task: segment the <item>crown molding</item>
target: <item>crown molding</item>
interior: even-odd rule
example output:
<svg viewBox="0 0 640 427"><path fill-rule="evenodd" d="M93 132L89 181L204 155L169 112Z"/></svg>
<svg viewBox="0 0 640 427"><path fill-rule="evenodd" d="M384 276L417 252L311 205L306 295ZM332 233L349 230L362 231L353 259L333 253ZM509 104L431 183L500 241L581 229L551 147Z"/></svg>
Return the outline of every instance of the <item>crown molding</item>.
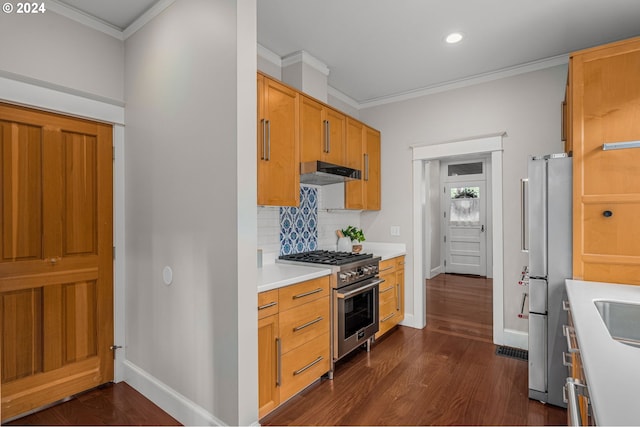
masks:
<svg viewBox="0 0 640 427"><path fill-rule="evenodd" d="M119 40L124 40L123 33L119 28L86 13L59 2L56 0L46 0L46 6L47 10L51 11L91 28L104 33Z"/></svg>
<svg viewBox="0 0 640 427"><path fill-rule="evenodd" d="M126 28L122 31L123 37L124 41L152 20L175 2L175 0L160 0L138 18Z"/></svg>
<svg viewBox="0 0 640 427"><path fill-rule="evenodd" d="M280 68L282 68L282 60L279 55L270 50L262 45L258 43L257 46L257 54L262 58L275 65Z"/></svg>
<svg viewBox="0 0 640 427"><path fill-rule="evenodd" d="M461 88L505 78L540 70L557 66L567 64L569 55L565 54L552 57L498 70L444 83L392 95L375 98L357 103L360 109L368 108L393 103Z"/></svg>
<svg viewBox="0 0 640 427"><path fill-rule="evenodd" d="M290 54L282 58L282 67L288 66L297 63L301 62L308 65L312 67L326 76L328 76L330 71L326 64L305 51L301 50Z"/></svg>
<svg viewBox="0 0 640 427"><path fill-rule="evenodd" d="M360 104L354 99L344 93L333 87L327 85L327 91L329 95L341 101L355 109L358 110L361 108Z"/></svg>
<svg viewBox="0 0 640 427"><path fill-rule="evenodd" d="M144 13L125 29L123 30L102 20L65 4L61 3L57 0L46 0L46 8L52 11L93 29L104 33L119 40L123 41L132 35L158 15L176 1L174 0L161 0Z"/></svg>

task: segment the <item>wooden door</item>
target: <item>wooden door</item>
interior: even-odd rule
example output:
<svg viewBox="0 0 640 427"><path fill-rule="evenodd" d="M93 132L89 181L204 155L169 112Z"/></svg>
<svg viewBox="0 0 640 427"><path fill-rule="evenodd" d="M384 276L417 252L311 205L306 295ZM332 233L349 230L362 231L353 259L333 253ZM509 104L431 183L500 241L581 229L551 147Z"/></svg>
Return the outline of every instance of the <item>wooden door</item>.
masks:
<svg viewBox="0 0 640 427"><path fill-rule="evenodd" d="M322 160L327 149L325 135L325 125L323 119L324 115L323 113L324 107L318 102L305 96L300 96L300 114L301 118L300 129L300 162L308 162Z"/></svg>
<svg viewBox="0 0 640 427"><path fill-rule="evenodd" d="M346 141L346 166L355 169L359 170L364 174L364 125L357 121L347 118ZM364 176L362 176L363 179L347 181L345 187L345 207L348 209L364 209Z"/></svg>
<svg viewBox="0 0 640 427"><path fill-rule="evenodd" d="M328 148L327 152L323 158L327 162L339 165L345 165L345 148L346 126L346 116L338 111L329 108L325 108L325 119L327 123L328 131L328 140L327 142Z"/></svg>
<svg viewBox="0 0 640 427"><path fill-rule="evenodd" d="M258 205L293 206L299 206L300 189L299 164L299 106L298 93L292 89L267 77L258 75L258 157L257 162L258 190L257 201Z"/></svg>
<svg viewBox="0 0 640 427"><path fill-rule="evenodd" d="M259 390L258 394L259 398L259 417L262 417L279 405L280 401L280 393L278 373L278 367L280 355L278 347L279 333L278 314L258 319L258 372L259 376L258 380Z"/></svg>
<svg viewBox="0 0 640 427"><path fill-rule="evenodd" d="M112 159L112 130L111 126L8 105L0 103L0 231L3 239L0 248L0 287L1 389L2 419L6 419L113 380L113 354L109 347L113 344Z"/></svg>
<svg viewBox="0 0 640 427"><path fill-rule="evenodd" d="M365 165L365 209L370 210L381 210L381 140L379 131L367 127L365 131L367 161Z"/></svg>
<svg viewBox="0 0 640 427"><path fill-rule="evenodd" d="M603 144L640 142L640 42L640 37L577 53L572 56L570 65L572 130L574 162L574 188L573 213L574 217L573 270L574 278L596 281L624 283L640 285L640 193L640 148L603 149Z"/></svg>

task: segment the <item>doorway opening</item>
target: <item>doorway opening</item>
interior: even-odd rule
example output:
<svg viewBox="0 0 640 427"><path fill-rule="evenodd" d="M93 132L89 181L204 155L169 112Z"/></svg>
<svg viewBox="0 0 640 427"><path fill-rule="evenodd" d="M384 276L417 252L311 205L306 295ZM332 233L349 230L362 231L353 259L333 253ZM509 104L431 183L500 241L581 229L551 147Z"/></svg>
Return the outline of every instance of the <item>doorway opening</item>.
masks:
<svg viewBox="0 0 640 427"><path fill-rule="evenodd" d="M503 249L502 186L502 145L505 132L497 134L433 145L421 145L413 147L413 189L414 233L418 238L414 239L414 268L413 273L415 326L421 328L425 326L427 321L427 309L425 279L434 277L443 272L440 238L441 234L441 218L440 198L443 191L440 185L440 173L441 163L453 160L464 160L484 158L490 167L487 171L487 183L490 189L490 200L486 201L490 205L491 215L486 224L487 242L492 259L487 276L492 278L492 335L494 344L504 344L503 287Z"/></svg>

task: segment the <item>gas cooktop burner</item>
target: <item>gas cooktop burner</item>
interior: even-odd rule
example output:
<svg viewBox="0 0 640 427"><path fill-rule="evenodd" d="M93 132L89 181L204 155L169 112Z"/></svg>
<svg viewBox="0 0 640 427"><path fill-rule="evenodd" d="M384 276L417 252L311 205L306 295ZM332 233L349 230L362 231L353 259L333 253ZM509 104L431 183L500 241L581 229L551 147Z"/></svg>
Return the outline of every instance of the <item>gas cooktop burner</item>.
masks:
<svg viewBox="0 0 640 427"><path fill-rule="evenodd" d="M313 251L280 256L279 259L291 261L335 265L342 265L361 260L372 258L373 254L358 254L347 252L340 252L321 250Z"/></svg>

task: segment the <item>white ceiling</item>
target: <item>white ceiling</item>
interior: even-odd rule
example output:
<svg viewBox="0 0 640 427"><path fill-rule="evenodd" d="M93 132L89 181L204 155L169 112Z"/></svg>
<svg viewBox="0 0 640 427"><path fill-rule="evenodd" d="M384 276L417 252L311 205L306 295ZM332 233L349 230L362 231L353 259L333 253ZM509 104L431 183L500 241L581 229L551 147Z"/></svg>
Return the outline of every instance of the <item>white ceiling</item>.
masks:
<svg viewBox="0 0 640 427"><path fill-rule="evenodd" d="M520 65L568 54L573 51L634 36L640 35L640 0L257 0L258 43L281 57L303 50L325 63L330 68L329 85L361 103L451 83ZM58 0L123 30L152 6L162 0ZM448 45L442 40L451 30L465 33L465 39L457 45Z"/></svg>

